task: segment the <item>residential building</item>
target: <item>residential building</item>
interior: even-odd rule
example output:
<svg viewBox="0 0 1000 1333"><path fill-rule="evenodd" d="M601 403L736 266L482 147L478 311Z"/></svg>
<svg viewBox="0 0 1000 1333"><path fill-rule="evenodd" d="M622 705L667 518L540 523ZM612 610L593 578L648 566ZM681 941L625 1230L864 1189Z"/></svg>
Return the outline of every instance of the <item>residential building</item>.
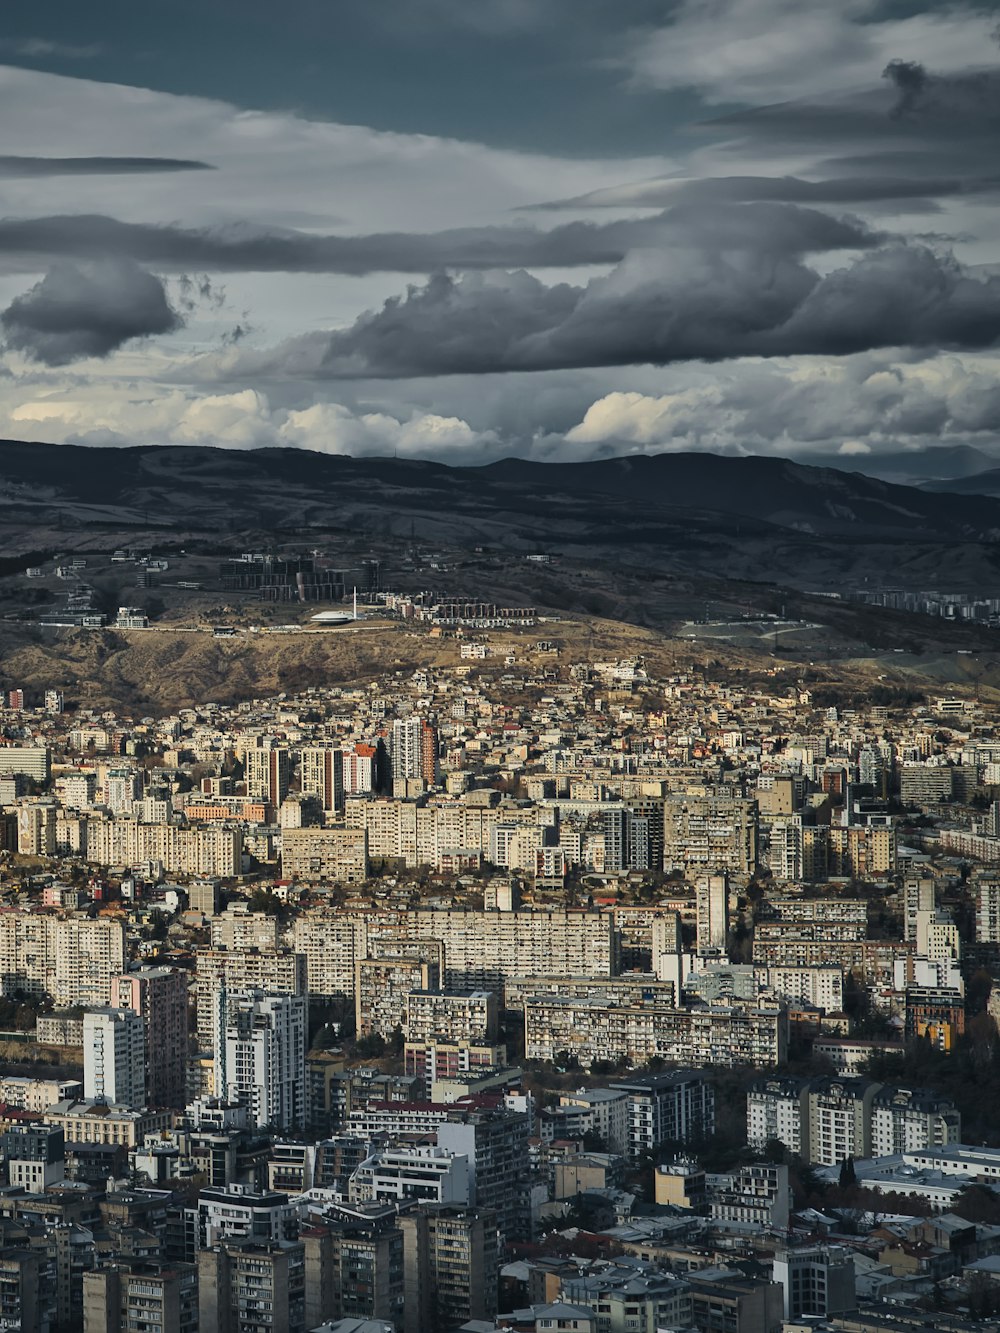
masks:
<svg viewBox="0 0 1000 1333"><path fill-rule="evenodd" d="M306 997L255 992L221 995L215 1044L215 1084L220 1095L245 1105L252 1127L287 1131L304 1126L306 1085L305 1060L308 1026Z"/></svg>
<svg viewBox="0 0 1000 1333"><path fill-rule="evenodd" d="M133 1259L118 1255L111 1266L98 1268L82 1274L82 1333L131 1333L135 1330L147 1330L151 1333L194 1333L207 1326L199 1321L198 1292L198 1274L195 1265L183 1263L164 1263L154 1259Z"/></svg>
<svg viewBox="0 0 1000 1333"><path fill-rule="evenodd" d="M104 1007L84 1013L84 1097L95 1102L102 1101L138 1109L146 1107L146 1028L142 1016L130 1009Z"/></svg>
<svg viewBox="0 0 1000 1333"><path fill-rule="evenodd" d="M246 793L249 797L265 800L276 810L288 794L290 783L290 757L288 749L263 743L245 750L243 757L245 773Z"/></svg>
<svg viewBox="0 0 1000 1333"><path fill-rule="evenodd" d="M407 781L420 780L429 787L436 785L439 777L437 728L421 716L395 720L392 727L391 748L393 793L405 793Z"/></svg>
<svg viewBox="0 0 1000 1333"><path fill-rule="evenodd" d="M497 1217L491 1210L432 1203L400 1216L399 1225L403 1235L404 1271L404 1309L401 1333L448 1333L471 1320L492 1320L497 1312L497 1274L498 1270Z"/></svg>
<svg viewBox="0 0 1000 1333"><path fill-rule="evenodd" d="M666 1144L692 1144L711 1136L715 1129L715 1087L704 1075L692 1070L681 1069L656 1075L637 1075L610 1083L612 1089L626 1092L629 1100L627 1153L632 1159L644 1154L653 1154Z"/></svg>
<svg viewBox="0 0 1000 1333"><path fill-rule="evenodd" d="M150 1106L182 1107L185 1103L188 1048L188 974L179 969L167 967L143 967L135 971L122 974L112 979L111 996L113 1006L131 1011L141 1016L145 1031L146 1069L146 1098Z"/></svg>
<svg viewBox="0 0 1000 1333"><path fill-rule="evenodd" d="M783 1249L776 1252L773 1264L774 1281L781 1286L785 1320L815 1319L835 1317L857 1309L855 1290L855 1268L852 1252L844 1247L830 1246L812 1246L799 1249Z"/></svg>
<svg viewBox="0 0 1000 1333"><path fill-rule="evenodd" d="M696 945L699 955L714 950L725 951L728 942L729 924L728 904L729 896L728 876L724 873L699 876L696 885Z"/></svg>
<svg viewBox="0 0 1000 1333"><path fill-rule="evenodd" d="M329 813L337 812L343 809L344 799L344 754L338 747L305 747L300 753L300 788L303 796L312 796L317 798L323 811Z"/></svg>
<svg viewBox="0 0 1000 1333"><path fill-rule="evenodd" d="M257 949L235 950L202 948L198 952L196 958L195 991L197 1044L200 1052L213 1053L220 999L223 994L265 991L269 994L307 995L306 959L303 955L284 949Z"/></svg>
<svg viewBox="0 0 1000 1333"><path fill-rule="evenodd" d="M441 981L439 964L409 957L383 957L357 960L356 966L355 995L355 1014L356 1030L359 1036L374 1034L389 1037L395 1032L408 1033L410 998L413 992L436 991Z"/></svg>
<svg viewBox="0 0 1000 1333"><path fill-rule="evenodd" d="M304 1248L302 1242L275 1240L265 1242L231 1240L198 1252L198 1286L201 1328L220 1333L305 1333L305 1271Z"/></svg>
<svg viewBox="0 0 1000 1333"><path fill-rule="evenodd" d="M362 883L368 876L367 835L363 829L306 827L286 829L282 832L282 870L285 877L319 880L331 880L347 884Z"/></svg>
<svg viewBox="0 0 1000 1333"><path fill-rule="evenodd" d="M664 809L664 869L680 868L717 873L724 871L738 875L751 874L757 867L758 811L755 801L725 793L719 794L667 796Z"/></svg>

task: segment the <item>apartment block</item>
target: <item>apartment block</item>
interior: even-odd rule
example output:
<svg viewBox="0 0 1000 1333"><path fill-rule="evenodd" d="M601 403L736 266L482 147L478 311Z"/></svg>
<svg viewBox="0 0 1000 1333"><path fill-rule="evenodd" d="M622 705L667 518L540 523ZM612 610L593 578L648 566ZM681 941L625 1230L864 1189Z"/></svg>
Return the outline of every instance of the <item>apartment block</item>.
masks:
<svg viewBox="0 0 1000 1333"><path fill-rule="evenodd" d="M104 1007L84 1013L84 1096L93 1101L104 1101L139 1109L146 1105L146 1029L141 1015L129 1009Z"/></svg>
<svg viewBox="0 0 1000 1333"><path fill-rule="evenodd" d="M248 950L202 949L197 953L195 980L196 1022L198 1049L206 1054L213 1051L221 995L257 991L302 997L307 994L307 970L305 956L285 949L252 949Z"/></svg>
<svg viewBox="0 0 1000 1333"><path fill-rule="evenodd" d="M215 1085L220 1095L245 1105L251 1126L289 1131L304 1126L306 1089L305 1056L308 1032L307 999L303 996L267 994L260 991L222 997L215 1040Z"/></svg>
<svg viewBox="0 0 1000 1333"><path fill-rule="evenodd" d="M757 865L758 847L758 809L755 801L727 794L667 796L664 808L664 868L692 869L745 875L753 872Z"/></svg>
<svg viewBox="0 0 1000 1333"><path fill-rule="evenodd" d="M398 1030L408 1034L411 997L412 992L436 991L441 981L439 965L414 958L363 958L356 962L355 989L355 1010L356 1030L359 1036L374 1034L388 1037Z"/></svg>
<svg viewBox="0 0 1000 1333"><path fill-rule="evenodd" d="M305 1229L299 1236L304 1247L306 1272L306 1324L311 1330L325 1320L382 1320L401 1330L403 1321L404 1277L403 1234L398 1224L396 1209L391 1205L368 1204L351 1206L343 1205L328 1211L324 1225Z"/></svg>
<svg viewBox="0 0 1000 1333"><path fill-rule="evenodd" d="M344 802L344 754L340 748L324 747L305 747L300 753L300 788L303 796L312 796L316 798L324 812L336 812L342 810Z"/></svg>
<svg viewBox="0 0 1000 1333"><path fill-rule="evenodd" d="M363 883L368 875L368 859L367 838L364 830L345 828L298 828L284 830L282 834L282 872L288 878L329 880L347 884Z"/></svg>
<svg viewBox="0 0 1000 1333"><path fill-rule="evenodd" d="M637 1075L611 1083L611 1089L625 1092L628 1097L628 1155L634 1158L643 1154L656 1152L663 1144L696 1142L711 1135L715 1128L715 1088L703 1075L691 1070L681 1069L656 1075Z"/></svg>
<svg viewBox="0 0 1000 1333"><path fill-rule="evenodd" d="M63 1129L67 1150L74 1144L85 1143L110 1144L132 1149L143 1144L147 1135L155 1135L169 1128L173 1118L168 1111L152 1110L136 1110L121 1106L66 1099L52 1105L45 1113L44 1122Z"/></svg>
<svg viewBox="0 0 1000 1333"><path fill-rule="evenodd" d="M288 794L291 768L289 751L284 748L263 744L244 750L243 758L247 796L267 801L276 810Z"/></svg>
<svg viewBox="0 0 1000 1333"><path fill-rule="evenodd" d="M772 1138L781 1141L790 1152L818 1165L835 1166L850 1156L860 1158L913 1151L923 1147L945 1147L960 1140L961 1122L959 1113L949 1100L925 1089L884 1085L859 1077L826 1077L814 1079L774 1078L757 1080L747 1091L748 1141L760 1150Z"/></svg>
<svg viewBox="0 0 1000 1333"><path fill-rule="evenodd" d="M404 1029L407 1043L489 1043L495 1040L498 1029L498 997L494 991L475 991L468 994L459 994L437 990L419 989L410 993Z"/></svg>
<svg viewBox="0 0 1000 1333"><path fill-rule="evenodd" d="M241 874L243 841L241 831L235 828L182 828L168 824L147 824L130 817L111 818L93 817L87 820L86 855L90 863L107 866L135 866L158 861L167 872L230 878Z"/></svg>
<svg viewBox="0 0 1000 1333"><path fill-rule="evenodd" d="M808 1108L803 1109L803 1096L810 1080L799 1078L762 1078L751 1084L747 1091L747 1119L748 1141L756 1150L761 1151L770 1140L782 1142L791 1154L801 1156L804 1148L808 1149ZM803 1139L803 1122L807 1131Z"/></svg>
<svg viewBox="0 0 1000 1333"><path fill-rule="evenodd" d="M370 942L379 936L439 941L443 946L445 959L444 988L450 992L501 991L508 977L527 973L563 976L610 977L618 973L618 941L612 915L571 909L501 911L417 909L384 912L312 914L300 917L293 928L294 947L306 956L310 993L323 997L353 996L356 960L370 956Z"/></svg>
<svg viewBox="0 0 1000 1333"><path fill-rule="evenodd" d="M265 1244L233 1240L198 1253L198 1286L201 1328L222 1333L305 1333L305 1269L304 1248L301 1242L276 1240Z"/></svg>
<svg viewBox="0 0 1000 1333"><path fill-rule="evenodd" d="M828 1013L842 1012L844 1003L844 972L837 966L797 967L770 966L755 969L755 975L760 984L771 989L787 1002L805 1004Z"/></svg>
<svg viewBox="0 0 1000 1333"><path fill-rule="evenodd" d="M141 1017L145 1031L146 1067L146 1097L149 1105L179 1107L185 1105L188 1046L188 995L189 975L179 969L167 967L144 967L112 979L111 996L113 1005L133 1012Z"/></svg>
<svg viewBox="0 0 1000 1333"><path fill-rule="evenodd" d="M438 1080L455 1078L461 1075L505 1066L507 1062L507 1050L505 1044L457 1040L440 1041L434 1040L406 1041L404 1048L404 1070L407 1075L421 1077L428 1088Z"/></svg>
<svg viewBox="0 0 1000 1333"><path fill-rule="evenodd" d="M702 1067L711 1065L768 1067L781 1063L787 1051L787 1012L782 1006L767 1006L744 1003L715 1003L694 1009L672 1009L638 1006L620 1007L591 1002L539 997L528 999L525 1006L525 1057L558 1063L563 1052L575 1057L587 1069L597 1061L626 1059L635 1065L656 1058L681 1066Z"/></svg>
<svg viewBox="0 0 1000 1333"><path fill-rule="evenodd" d="M404 1240L404 1315L401 1333L448 1333L471 1320L492 1321L497 1312L498 1295L497 1278L499 1260L496 1215L488 1210L441 1204L424 1205L398 1219Z"/></svg>
<svg viewBox="0 0 1000 1333"><path fill-rule="evenodd" d="M197 1268L193 1265L181 1263L164 1264L156 1260L144 1260L119 1257L113 1265L83 1273L82 1333L132 1333L136 1329L154 1330L158 1333L198 1333L199 1321Z"/></svg>
<svg viewBox="0 0 1000 1333"><path fill-rule="evenodd" d="M950 1100L926 1089L885 1086L876 1092L871 1105L871 1156L880 1157L931 1147L944 1147L961 1142L961 1114Z"/></svg>
<svg viewBox="0 0 1000 1333"><path fill-rule="evenodd" d="M56 1008L93 1007L107 1005L112 978L123 971L125 960L125 932L121 922L108 920L65 920L15 911L0 915L0 974L5 995L21 990L31 995L48 995Z"/></svg>

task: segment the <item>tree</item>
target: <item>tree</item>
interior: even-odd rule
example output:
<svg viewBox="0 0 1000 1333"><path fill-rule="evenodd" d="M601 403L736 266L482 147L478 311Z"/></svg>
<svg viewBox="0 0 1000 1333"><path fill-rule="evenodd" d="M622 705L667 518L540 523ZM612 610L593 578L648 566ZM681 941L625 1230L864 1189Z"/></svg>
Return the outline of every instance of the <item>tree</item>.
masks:
<svg viewBox="0 0 1000 1333"><path fill-rule="evenodd" d="M840 1188L845 1190L854 1187L857 1183L857 1179L853 1156L849 1155L841 1164L838 1183Z"/></svg>
<svg viewBox="0 0 1000 1333"><path fill-rule="evenodd" d="M144 931L145 938L149 940L162 941L167 938L168 930L168 918L160 909L154 908L150 915L149 920Z"/></svg>

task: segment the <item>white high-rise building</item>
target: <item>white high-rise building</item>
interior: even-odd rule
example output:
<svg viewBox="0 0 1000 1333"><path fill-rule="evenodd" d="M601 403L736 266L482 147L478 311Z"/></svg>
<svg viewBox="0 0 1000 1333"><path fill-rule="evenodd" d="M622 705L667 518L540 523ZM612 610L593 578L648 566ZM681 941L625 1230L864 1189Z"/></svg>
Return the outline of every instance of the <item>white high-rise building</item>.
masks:
<svg viewBox="0 0 1000 1333"><path fill-rule="evenodd" d="M326 746L306 748L300 752L300 786L302 795L317 797L324 811L338 811L344 807L344 773L343 752L338 748Z"/></svg>
<svg viewBox="0 0 1000 1333"><path fill-rule="evenodd" d="M83 1023L84 1047L84 1094L86 1098L141 1110L146 1103L145 1064L145 1024L141 1015L129 1009L104 1007L85 1012Z"/></svg>
<svg viewBox="0 0 1000 1333"><path fill-rule="evenodd" d="M1000 880L990 880L979 881L976 887L976 943L1000 943Z"/></svg>
<svg viewBox="0 0 1000 1333"><path fill-rule="evenodd" d="M136 803L142 796L142 775L132 768L110 768L105 773L103 782L104 802L113 814L131 814Z"/></svg>
<svg viewBox="0 0 1000 1333"><path fill-rule="evenodd" d="M904 940L915 943L917 939L917 927L918 913L935 911L935 883L933 879L923 877L907 878L904 883Z"/></svg>
<svg viewBox="0 0 1000 1333"><path fill-rule="evenodd" d="M217 1034L215 1042L215 1086L218 1094L245 1105L253 1127L286 1130L301 1128L305 1119L305 1061L308 1026L307 1001L303 996L269 995L261 991L233 994L219 993Z"/></svg>
<svg viewBox="0 0 1000 1333"><path fill-rule="evenodd" d="M290 776L290 758L288 749L260 745L246 749L244 755L246 792L249 797L266 800L277 809L288 793Z"/></svg>
<svg viewBox="0 0 1000 1333"><path fill-rule="evenodd" d="M410 780L421 780L428 786L433 786L438 779L437 746L437 733L435 727L420 716L394 720L392 731L392 773L394 794L404 792L406 782Z"/></svg>

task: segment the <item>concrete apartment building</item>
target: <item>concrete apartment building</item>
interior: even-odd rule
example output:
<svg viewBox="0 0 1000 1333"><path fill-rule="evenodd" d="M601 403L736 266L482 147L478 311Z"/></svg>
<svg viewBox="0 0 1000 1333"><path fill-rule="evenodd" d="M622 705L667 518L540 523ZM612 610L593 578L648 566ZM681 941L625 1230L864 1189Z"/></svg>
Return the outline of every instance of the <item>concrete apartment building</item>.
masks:
<svg viewBox="0 0 1000 1333"><path fill-rule="evenodd" d="M729 1067L744 1064L766 1067L781 1063L787 1051L787 1011L781 1006L770 1007L736 1001L683 1010L638 1005L622 1007L592 1002L538 997L525 1001L525 1057L531 1059L558 1061L561 1051L577 1057L582 1067L589 1068L598 1060L616 1061L623 1058L639 1065L654 1057L679 1066L702 1067L714 1064Z"/></svg>
<svg viewBox="0 0 1000 1333"><path fill-rule="evenodd" d="M724 873L699 876L696 883L696 948L699 953L705 953L716 949L724 951L727 947L729 930L729 889L728 876Z"/></svg>
<svg viewBox="0 0 1000 1333"><path fill-rule="evenodd" d="M259 1333L262 1328L269 1333L306 1333L305 1312L305 1266L304 1247L301 1242L276 1240L263 1244L247 1241L231 1240L210 1249L201 1249L198 1254L198 1291L201 1327L217 1333Z"/></svg>
<svg viewBox="0 0 1000 1333"><path fill-rule="evenodd" d="M304 1247L306 1275L306 1328L315 1329L325 1320L384 1320L397 1329L402 1329L404 1289L404 1239L395 1207L390 1204L341 1205L329 1214L323 1224L303 1230L299 1238Z"/></svg>
<svg viewBox="0 0 1000 1333"><path fill-rule="evenodd" d="M436 991L441 981L439 965L414 958L363 958L356 962L355 985L355 1013L356 1031L359 1036L374 1034L389 1038L397 1029L408 1034L411 993L416 992Z"/></svg>
<svg viewBox="0 0 1000 1333"><path fill-rule="evenodd" d="M497 1272L498 1268L497 1217L491 1210L442 1204L424 1206L398 1219L403 1236L404 1271L404 1316L401 1333L446 1333L472 1320L492 1321L498 1310Z"/></svg>
<svg viewBox="0 0 1000 1333"><path fill-rule="evenodd" d="M144 967L112 979L111 996L113 1005L133 1012L141 1017L145 1031L146 1067L146 1095L148 1104L155 1107L181 1107L185 1104L188 1049L188 998L189 974L179 969L167 967Z"/></svg>
<svg viewBox="0 0 1000 1333"><path fill-rule="evenodd" d="M664 869L675 868L713 872L727 871L735 875L746 875L756 870L758 853L758 809L755 801L729 794L667 796L664 808Z"/></svg>
<svg viewBox="0 0 1000 1333"><path fill-rule="evenodd" d="M678 1069L670 1072L653 1075L637 1075L610 1083L612 1089L625 1092L628 1097L628 1141L626 1152L633 1159L645 1153L654 1153L662 1144L674 1142L686 1143L710 1136L715 1129L715 1090L713 1084L703 1075L693 1070Z"/></svg>
<svg viewBox="0 0 1000 1333"><path fill-rule="evenodd" d="M349 828L322 828L307 827L283 829L281 844L282 871L285 877L332 881L348 884L362 883L367 877L369 864L367 836L364 830Z"/></svg>
<svg viewBox="0 0 1000 1333"><path fill-rule="evenodd" d="M499 1016L498 996L493 991L475 991L468 994L458 994L440 990L416 989L409 995L406 1020L404 1027L407 1043L492 1043L497 1036Z"/></svg>
<svg viewBox="0 0 1000 1333"><path fill-rule="evenodd" d="M815 1320L843 1315L857 1309L855 1290L855 1268L852 1252L844 1247L811 1246L806 1248L780 1250L775 1253L772 1276L782 1290L784 1319L789 1320Z"/></svg>
<svg viewBox="0 0 1000 1333"><path fill-rule="evenodd" d="M118 1257L112 1265L83 1273L82 1333L129 1333L138 1328L155 1329L157 1333L195 1333L206 1325L199 1322L198 1271L195 1265Z"/></svg>
<svg viewBox="0 0 1000 1333"><path fill-rule="evenodd" d="M747 1091L748 1142L760 1149L772 1138L781 1141L789 1151L816 1165L836 1166L850 1156L859 1159L952 1144L960 1141L961 1122L959 1113L949 1100L925 1089L900 1088L857 1077L824 1077L815 1079L777 1078L758 1079Z"/></svg>
<svg viewBox="0 0 1000 1333"><path fill-rule="evenodd" d="M140 1109L146 1106L146 1029L141 1015L129 1009L105 1007L84 1013L84 1096L88 1099Z"/></svg>
<svg viewBox="0 0 1000 1333"><path fill-rule="evenodd" d="M246 1106L250 1125L280 1131L299 1129L305 1124L306 1073L305 1059L308 1030L307 999L303 996L271 994L259 991L222 997L215 1039L215 1084L220 1095Z"/></svg>
<svg viewBox="0 0 1000 1333"><path fill-rule="evenodd" d="M344 754L341 749L330 746L303 748L300 752L300 788L302 795L316 797L324 813L332 813L342 811L344 803Z"/></svg>
<svg viewBox="0 0 1000 1333"><path fill-rule="evenodd" d="M213 1052L220 997L223 992L231 994L259 991L304 997L307 993L306 959L303 955L284 949L251 949L247 950L203 949L197 953L195 980L196 1026L199 1052L208 1053Z"/></svg>
<svg viewBox="0 0 1000 1333"><path fill-rule="evenodd" d="M37 996L47 995L58 1009L107 1005L112 978L125 969L125 931L121 922L101 919L94 920L60 919L50 916L15 911L0 915L0 973L6 995L18 990Z"/></svg>
<svg viewBox="0 0 1000 1333"><path fill-rule="evenodd" d="M145 824L132 817L108 818L101 816L89 818L86 823L86 858L90 863L106 866L134 866L149 862L160 862L167 872L230 878L242 872L243 834L237 828L181 828L171 824Z"/></svg>
<svg viewBox="0 0 1000 1333"><path fill-rule="evenodd" d="M441 942L445 956L444 988L450 992L501 991L507 978L522 974L610 977L618 972L618 940L611 914L569 909L499 912L479 910L438 910L417 908L390 912L348 912L302 915L295 923L292 934L294 948L306 956L310 993L321 997L354 996L356 960L369 957L369 941L380 935Z"/></svg>
<svg viewBox="0 0 1000 1333"><path fill-rule="evenodd" d="M266 801L276 810L288 794L290 784L291 762L289 751L282 747L261 744L246 749L243 753L244 775L247 797Z"/></svg>

